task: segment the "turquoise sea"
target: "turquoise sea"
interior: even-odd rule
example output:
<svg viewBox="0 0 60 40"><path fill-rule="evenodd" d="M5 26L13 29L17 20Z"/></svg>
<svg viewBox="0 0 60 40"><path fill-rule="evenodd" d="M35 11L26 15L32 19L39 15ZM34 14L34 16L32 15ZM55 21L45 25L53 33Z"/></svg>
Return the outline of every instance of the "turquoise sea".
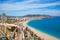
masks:
<svg viewBox="0 0 60 40"><path fill-rule="evenodd" d="M56 17L50 18L43 18L39 20L32 20L27 23L28 25L38 30L40 30L40 31L50 35L56 37L56 38L60 38L60 16Z"/></svg>

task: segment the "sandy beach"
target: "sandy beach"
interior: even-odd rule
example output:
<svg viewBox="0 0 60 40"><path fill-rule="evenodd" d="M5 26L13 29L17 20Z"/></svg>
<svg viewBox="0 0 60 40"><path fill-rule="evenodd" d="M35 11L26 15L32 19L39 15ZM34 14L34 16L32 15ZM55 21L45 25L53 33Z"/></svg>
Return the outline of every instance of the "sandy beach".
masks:
<svg viewBox="0 0 60 40"><path fill-rule="evenodd" d="M57 38L47 34L37 30L27 25L27 22L31 21L29 20L26 21L22 24L26 27L27 27L35 33L33 34L35 34L41 38L45 40L60 40L60 39Z"/></svg>

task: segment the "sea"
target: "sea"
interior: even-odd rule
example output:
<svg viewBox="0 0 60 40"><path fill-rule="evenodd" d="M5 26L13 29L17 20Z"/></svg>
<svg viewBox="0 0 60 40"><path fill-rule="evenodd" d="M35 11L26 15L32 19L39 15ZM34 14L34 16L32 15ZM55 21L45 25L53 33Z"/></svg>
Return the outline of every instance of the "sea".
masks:
<svg viewBox="0 0 60 40"><path fill-rule="evenodd" d="M33 28L37 29L37 30L47 34L57 38L60 38L60 16L55 16L51 18L44 18L36 20L32 20L27 23L27 25Z"/></svg>

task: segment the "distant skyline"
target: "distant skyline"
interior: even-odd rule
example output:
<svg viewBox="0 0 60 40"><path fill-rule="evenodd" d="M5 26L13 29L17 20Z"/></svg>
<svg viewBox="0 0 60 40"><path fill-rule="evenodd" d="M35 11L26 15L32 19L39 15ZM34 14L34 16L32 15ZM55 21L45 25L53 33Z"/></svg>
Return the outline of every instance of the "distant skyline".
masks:
<svg viewBox="0 0 60 40"><path fill-rule="evenodd" d="M60 0L0 0L0 15L3 13L7 14L5 15L14 16L23 16L29 14L35 14L48 15L56 16L60 16Z"/></svg>

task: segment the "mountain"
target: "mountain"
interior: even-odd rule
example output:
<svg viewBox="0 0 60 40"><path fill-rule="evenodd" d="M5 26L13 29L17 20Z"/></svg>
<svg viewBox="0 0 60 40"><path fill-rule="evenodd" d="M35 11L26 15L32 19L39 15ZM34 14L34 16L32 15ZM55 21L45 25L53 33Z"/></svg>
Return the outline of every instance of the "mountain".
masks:
<svg viewBox="0 0 60 40"><path fill-rule="evenodd" d="M48 17L49 18L54 16L46 15L38 15L40 14L34 15L30 14L28 15L23 16L26 17L37 17L41 16L44 17Z"/></svg>

